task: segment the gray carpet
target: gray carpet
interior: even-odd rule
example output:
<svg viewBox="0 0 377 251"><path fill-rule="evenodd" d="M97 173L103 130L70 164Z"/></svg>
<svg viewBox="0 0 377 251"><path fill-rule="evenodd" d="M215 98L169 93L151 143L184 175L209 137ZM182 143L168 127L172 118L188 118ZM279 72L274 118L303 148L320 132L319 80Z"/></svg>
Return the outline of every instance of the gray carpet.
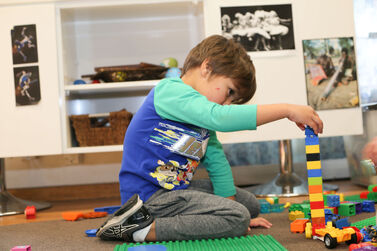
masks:
<svg viewBox="0 0 377 251"><path fill-rule="evenodd" d="M65 220L57 221L43 222L24 224L5 226L0 226L0 251L8 251L13 247L19 245L31 245L33 251L42 251L79 250L113 250L116 245L123 242L108 242L102 241L95 237L86 237L85 231L88 229L93 229L98 227L103 223L104 219L85 219L73 222L63 221ZM253 229L251 234L270 234L285 247L289 250L327 250L322 242L318 240L305 239L304 234L295 234L290 232L288 216L287 208L283 213L274 213L261 215L271 221L274 226L270 229L265 229L259 228ZM363 213L359 215L351 217L349 221L354 222L374 216L374 213ZM340 244L336 250L348 250L348 246L344 244Z"/></svg>

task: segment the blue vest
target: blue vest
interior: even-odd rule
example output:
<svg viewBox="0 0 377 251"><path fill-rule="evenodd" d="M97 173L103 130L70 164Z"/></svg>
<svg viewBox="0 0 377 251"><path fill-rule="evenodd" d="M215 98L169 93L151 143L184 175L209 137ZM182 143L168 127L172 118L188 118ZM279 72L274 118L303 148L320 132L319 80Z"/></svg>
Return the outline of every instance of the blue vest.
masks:
<svg viewBox="0 0 377 251"><path fill-rule="evenodd" d="M158 190L162 188L170 190L184 189L188 187L198 165L205 153L209 138L209 131L195 126L161 118L156 112L154 104L154 89L152 89L141 107L133 117L125 135L124 143L122 164L119 176L120 189L122 205L136 192L144 202L153 194ZM171 108L174 109L174 103Z"/></svg>

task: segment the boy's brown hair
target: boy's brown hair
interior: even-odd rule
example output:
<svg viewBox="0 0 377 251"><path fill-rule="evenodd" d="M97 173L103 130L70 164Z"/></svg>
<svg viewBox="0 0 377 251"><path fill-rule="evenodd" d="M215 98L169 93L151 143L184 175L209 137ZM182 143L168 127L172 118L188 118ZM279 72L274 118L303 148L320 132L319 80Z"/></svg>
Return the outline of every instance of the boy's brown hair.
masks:
<svg viewBox="0 0 377 251"><path fill-rule="evenodd" d="M219 35L212 35L201 42L189 52L184 63L181 76L183 76L189 70L200 66L204 60L208 59L209 60L208 64L211 75L209 76L224 76L233 80L236 88L237 88L238 99L232 102L236 104L242 104L248 102L253 96L256 90L255 69L253 64L249 56L243 46L232 39L228 39Z"/></svg>

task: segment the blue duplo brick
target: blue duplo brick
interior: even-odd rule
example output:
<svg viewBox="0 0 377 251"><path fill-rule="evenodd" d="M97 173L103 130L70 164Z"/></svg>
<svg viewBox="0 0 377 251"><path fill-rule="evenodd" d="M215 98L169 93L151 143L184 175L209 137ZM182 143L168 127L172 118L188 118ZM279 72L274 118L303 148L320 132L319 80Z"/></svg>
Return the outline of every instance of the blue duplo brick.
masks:
<svg viewBox="0 0 377 251"><path fill-rule="evenodd" d="M340 204L340 197L339 195L329 194L327 197L327 205L331 207L338 207Z"/></svg>
<svg viewBox="0 0 377 251"><path fill-rule="evenodd" d="M305 136L306 134L305 141L305 145L319 145L319 141L318 136L314 133L313 129L308 126L305 129Z"/></svg>
<svg viewBox="0 0 377 251"><path fill-rule="evenodd" d="M319 145L319 141L318 137L313 137L307 136L305 139L305 145Z"/></svg>
<svg viewBox="0 0 377 251"><path fill-rule="evenodd" d="M308 169L308 178L311 177L322 177L322 173L321 169Z"/></svg>

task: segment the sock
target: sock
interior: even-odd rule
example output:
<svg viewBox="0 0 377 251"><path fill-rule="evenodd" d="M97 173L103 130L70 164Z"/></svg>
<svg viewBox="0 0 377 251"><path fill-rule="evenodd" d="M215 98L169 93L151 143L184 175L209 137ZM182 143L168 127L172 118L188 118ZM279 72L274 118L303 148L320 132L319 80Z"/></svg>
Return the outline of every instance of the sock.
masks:
<svg viewBox="0 0 377 251"><path fill-rule="evenodd" d="M134 232L133 234L133 238L135 242L144 242L146 237L149 232L152 225L151 223L150 225L144 228Z"/></svg>

